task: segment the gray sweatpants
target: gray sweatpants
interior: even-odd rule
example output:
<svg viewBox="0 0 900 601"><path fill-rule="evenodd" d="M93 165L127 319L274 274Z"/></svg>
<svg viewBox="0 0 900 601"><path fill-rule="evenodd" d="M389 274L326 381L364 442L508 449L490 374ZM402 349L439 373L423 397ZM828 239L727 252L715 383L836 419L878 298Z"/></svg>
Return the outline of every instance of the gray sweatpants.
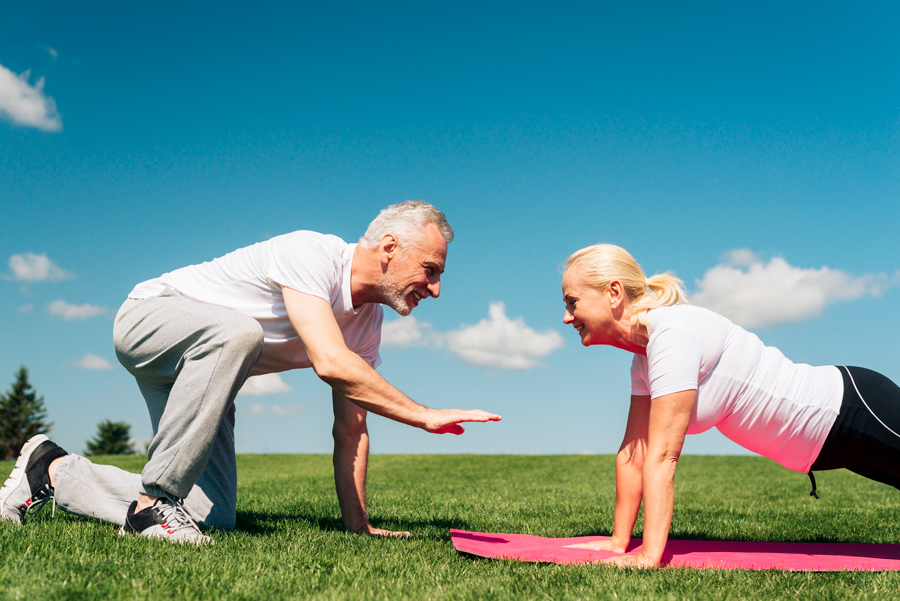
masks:
<svg viewBox="0 0 900 601"><path fill-rule="evenodd" d="M135 377L148 407L154 436L148 449L148 462L139 476L114 467L97 465L78 455L66 456L56 472L56 503L68 512L123 525L128 506L141 493L182 498L189 514L201 524L230 530L235 527L237 480L234 444L235 398L262 351L263 331L257 321L234 311L189 300L169 290L154 298L126 300L116 316L113 338L120 363Z"/></svg>

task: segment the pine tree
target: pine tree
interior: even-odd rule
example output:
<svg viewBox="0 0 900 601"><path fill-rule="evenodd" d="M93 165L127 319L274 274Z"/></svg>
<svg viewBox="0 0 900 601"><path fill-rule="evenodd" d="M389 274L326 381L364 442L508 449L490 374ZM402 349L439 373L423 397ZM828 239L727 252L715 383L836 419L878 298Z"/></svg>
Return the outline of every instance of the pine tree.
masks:
<svg viewBox="0 0 900 601"><path fill-rule="evenodd" d="M23 365L15 374L16 379L9 392L0 396L0 459L15 459L28 439L38 434L48 433L52 424L48 422L43 397L36 394L28 380L28 371Z"/></svg>
<svg viewBox="0 0 900 601"><path fill-rule="evenodd" d="M113 422L108 419L98 424L98 431L93 440L86 441L87 447L85 453L86 456L97 455L109 455L132 454L136 452L130 440L130 425L125 422Z"/></svg>

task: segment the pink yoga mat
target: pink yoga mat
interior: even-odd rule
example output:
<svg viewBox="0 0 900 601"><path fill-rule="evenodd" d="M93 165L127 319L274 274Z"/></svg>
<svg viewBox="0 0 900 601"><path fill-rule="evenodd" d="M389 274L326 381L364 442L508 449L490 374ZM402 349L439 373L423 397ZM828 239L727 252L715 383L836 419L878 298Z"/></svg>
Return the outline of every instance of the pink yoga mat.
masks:
<svg viewBox="0 0 900 601"><path fill-rule="evenodd" d="M900 570L900 545L856 543L771 543L761 542L669 540L661 562L668 567L713 568L758 570L769 569L801 571L829 571L860 570L865 571ZM614 553L568 548L564 545L589 542L609 538L598 536L563 538L548 538L518 534L479 533L452 529L451 535L454 546L460 552L490 558L568 564L590 562L614 556ZM643 542L639 539L632 539L627 555L637 555Z"/></svg>

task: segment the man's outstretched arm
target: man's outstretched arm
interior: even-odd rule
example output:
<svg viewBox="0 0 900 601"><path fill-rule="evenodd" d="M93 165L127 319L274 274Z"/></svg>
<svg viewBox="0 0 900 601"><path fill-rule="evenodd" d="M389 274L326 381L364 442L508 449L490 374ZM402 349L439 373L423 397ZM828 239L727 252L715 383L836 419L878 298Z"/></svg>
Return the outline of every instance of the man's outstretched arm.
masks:
<svg viewBox="0 0 900 601"><path fill-rule="evenodd" d="M427 408L413 401L386 381L358 355L347 348L329 303L321 298L286 288L282 289L288 315L318 376L331 386L333 390L361 408L401 423L424 429L429 432L462 434L464 429L460 422L483 422L501 420L500 416L479 410L437 410Z"/></svg>
<svg viewBox="0 0 900 601"><path fill-rule="evenodd" d="M398 532L375 528L368 522L365 490L369 441L366 423L366 412L334 391L333 396L334 418L333 436L335 445L333 458L336 489L345 528L352 532L380 536L409 537L410 532Z"/></svg>

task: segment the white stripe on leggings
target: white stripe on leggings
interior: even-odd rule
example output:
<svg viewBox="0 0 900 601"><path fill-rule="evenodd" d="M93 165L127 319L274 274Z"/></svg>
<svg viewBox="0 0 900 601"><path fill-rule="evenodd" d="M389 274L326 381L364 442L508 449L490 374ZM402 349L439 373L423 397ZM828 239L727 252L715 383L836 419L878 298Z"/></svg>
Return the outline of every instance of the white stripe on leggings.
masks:
<svg viewBox="0 0 900 601"><path fill-rule="evenodd" d="M846 371L851 380L851 384L852 383L857 394L864 405L874 418L886 429L900 439L900 434L896 433L882 421L874 412L868 405L858 389L856 385L852 375L847 367L848 366L842 366Z"/></svg>

